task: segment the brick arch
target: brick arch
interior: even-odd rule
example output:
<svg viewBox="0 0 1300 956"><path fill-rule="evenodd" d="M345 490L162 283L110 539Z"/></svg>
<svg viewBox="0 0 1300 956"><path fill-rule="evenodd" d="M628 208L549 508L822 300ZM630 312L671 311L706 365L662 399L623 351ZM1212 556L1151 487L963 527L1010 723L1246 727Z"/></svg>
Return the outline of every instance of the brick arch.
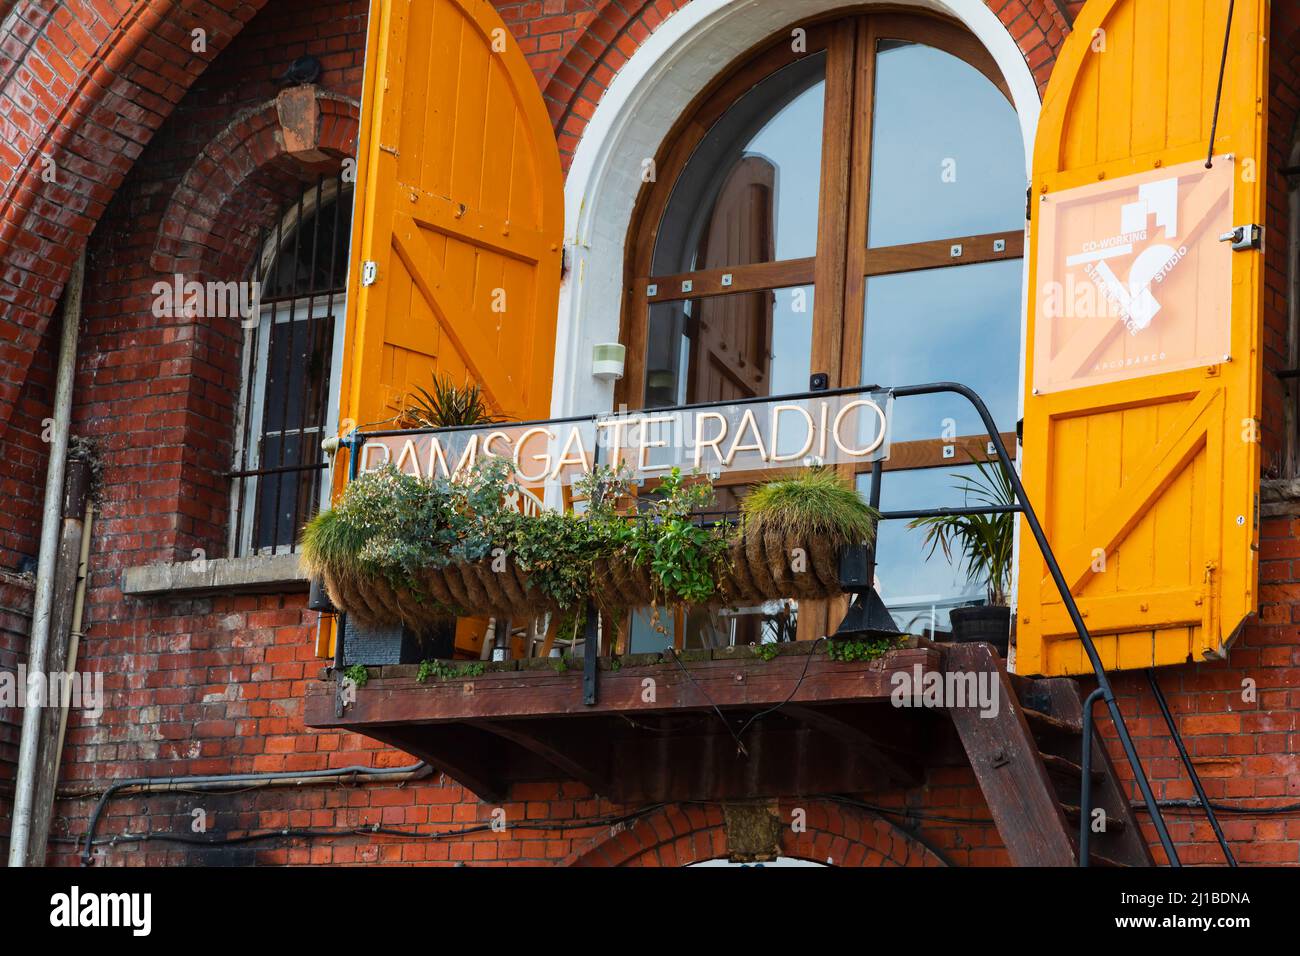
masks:
<svg viewBox="0 0 1300 956"><path fill-rule="evenodd" d="M779 850L782 856L844 866L943 866L947 864L932 851L881 816L856 807L825 800L783 800L776 809L780 820L791 821L796 807L806 812L806 829L797 833L789 826L783 827ZM565 863L574 866L683 866L728 856L728 845L722 810L717 804L708 806L671 804L640 818L618 832L602 836L576 851Z"/></svg>
<svg viewBox="0 0 1300 956"><path fill-rule="evenodd" d="M691 0L607 0L595 8L592 17L556 67L544 89L544 98L551 116L566 171L588 121L613 78L651 33L673 13L686 6ZM1059 0L985 0L986 5L997 14L1020 48L1042 94L1051 68L1073 21Z"/></svg>
<svg viewBox="0 0 1300 956"><path fill-rule="evenodd" d="M74 262L126 173L196 79L262 7L266 0L137 0L116 4L69 0L59 4L27 5L11 9L0 27L5 54L0 86L0 238L0 436L6 430L23 381ZM204 29L204 49L195 51L191 30ZM44 181L48 157L57 171L56 182Z"/></svg>
<svg viewBox="0 0 1300 956"><path fill-rule="evenodd" d="M157 272L140 279L146 287L180 273L184 281L235 281L247 279L265 228L273 228L287 203L295 201L317 182L317 175L336 172L343 158L354 155L359 131L359 106L354 100L307 85L283 90L277 97L239 112L197 152L172 191L157 228L150 264ZM229 483L223 474L233 457L235 416L215 411L236 406L245 338L237 318L204 316L196 318L166 317L158 322L187 329L175 341L173 359L193 365L170 396L187 410L183 423L186 448L196 450L180 474L157 494L168 499L160 513L185 517L173 520L153 537L153 553L164 560L185 560L197 547L213 555L225 553L229 514ZM187 512L187 502L201 499L204 507Z"/></svg>
<svg viewBox="0 0 1300 956"><path fill-rule="evenodd" d="M336 167L341 159L355 155L359 130L359 105L352 99L307 85L285 90L278 97L242 112L202 149L176 187L160 222L151 266L162 273L189 273L230 278L240 276L254 256L257 231L276 212L277 200L301 191L303 176Z"/></svg>

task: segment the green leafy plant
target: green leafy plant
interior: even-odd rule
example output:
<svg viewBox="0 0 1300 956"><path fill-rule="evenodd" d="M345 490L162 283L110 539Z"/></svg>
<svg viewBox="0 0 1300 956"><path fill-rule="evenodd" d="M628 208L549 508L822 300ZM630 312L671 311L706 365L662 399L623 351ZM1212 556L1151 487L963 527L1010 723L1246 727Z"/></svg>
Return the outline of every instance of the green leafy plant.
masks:
<svg viewBox="0 0 1300 956"><path fill-rule="evenodd" d="M827 654L830 659L841 662L871 661L879 658L889 651L901 645L904 638L885 637L872 640L860 640L840 639L827 641Z"/></svg>
<svg viewBox="0 0 1300 956"><path fill-rule="evenodd" d="M968 580L985 584L990 605L1007 606L1013 568L1015 517L1013 513L995 514L952 514L919 518L910 522L909 528L925 529L924 543L928 548L927 558L939 548L950 562L958 555L966 568ZM1000 462L976 462L977 475L953 475L957 480L955 487L962 492L967 505L972 507L1011 506L1016 503L1014 490L1007 472Z"/></svg>
<svg viewBox="0 0 1300 956"><path fill-rule="evenodd" d="M592 604L612 620L640 592L653 608L656 625L662 605L705 605L733 598L733 560L754 560L743 547L750 531L790 535L833 560L835 546L871 539L876 513L832 472L819 472L760 486L745 504L746 524L709 517L715 494L708 478L671 469L648 496L633 499L629 469L597 468L576 483L585 510L524 515L513 504L519 494L511 460L488 456L455 478L415 476L386 465L352 480L335 506L311 519L303 538L302 559L308 574L324 576L340 608L384 620L387 614L408 618L413 601L419 605L415 620L422 625L484 608L491 591L475 593L471 579L446 587L447 581L485 573L485 559L504 556L526 580L509 579L509 587L522 586L539 598L537 611L552 610L562 633L576 635ZM470 609L442 605L459 593L478 602ZM610 588L609 573L616 575L620 586ZM732 581L720 595L720 581Z"/></svg>
<svg viewBox="0 0 1300 956"><path fill-rule="evenodd" d="M679 468L674 467L662 480L647 520L638 522L631 543L639 562L646 563L661 586L667 599L693 604L704 603L714 595L720 563L725 559L727 548L726 528L718 523L697 520L695 513L710 506L714 500L712 484L707 480L684 476Z"/></svg>
<svg viewBox="0 0 1300 956"><path fill-rule="evenodd" d="M347 667L344 673L345 678L350 679L357 688L363 687L367 683L369 675L368 668L362 664L355 664Z"/></svg>
<svg viewBox="0 0 1300 956"><path fill-rule="evenodd" d="M879 513L863 500L860 494L831 469L819 468L758 486L742 502L742 512L746 523L757 533L773 532L784 537L823 541L834 547L873 541Z"/></svg>
<svg viewBox="0 0 1300 956"><path fill-rule="evenodd" d="M753 654L768 663L779 655L779 644L775 643L765 643L761 644L755 644L751 646Z"/></svg>
<svg viewBox="0 0 1300 956"><path fill-rule="evenodd" d="M470 426L495 423L498 419L493 415L484 392L479 384L467 382L458 387L448 375L436 374L432 382L432 390L417 386L414 392L407 395L398 420L401 428L441 428Z"/></svg>
<svg viewBox="0 0 1300 956"><path fill-rule="evenodd" d="M482 662L473 662L458 664L441 660L427 659L422 661L417 672L417 682L424 683L432 679L444 680L455 678L471 678L480 676L486 671L486 665Z"/></svg>
<svg viewBox="0 0 1300 956"><path fill-rule="evenodd" d="M337 506L319 513L306 526L302 540L302 560L310 575L329 573L351 579L380 574L391 584L419 592L418 575L424 568L443 567L455 561L477 561L489 553L495 534L518 515L517 511L504 514L501 502L515 489L510 461L490 456L461 480L417 478L386 465L349 482Z"/></svg>

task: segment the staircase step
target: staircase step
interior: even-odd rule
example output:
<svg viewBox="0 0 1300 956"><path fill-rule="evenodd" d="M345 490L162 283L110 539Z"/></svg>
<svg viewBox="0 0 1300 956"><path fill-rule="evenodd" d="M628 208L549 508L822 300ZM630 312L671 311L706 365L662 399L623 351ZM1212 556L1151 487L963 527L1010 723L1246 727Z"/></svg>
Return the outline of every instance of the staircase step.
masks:
<svg viewBox="0 0 1300 956"><path fill-rule="evenodd" d="M1107 811L1106 823L1107 827L1105 833L1093 833L1093 839L1110 834L1124 833L1127 824L1124 819ZM1062 804L1062 809L1067 819L1077 828L1081 815L1081 807L1071 804Z"/></svg>
<svg viewBox="0 0 1300 956"><path fill-rule="evenodd" d="M1053 754L1043 753L1041 757L1048 771L1060 777L1068 778L1077 784L1082 778L1082 769L1079 764L1071 760ZM1102 781L1105 775L1103 771L1094 767L1089 770L1094 783Z"/></svg>
<svg viewBox="0 0 1300 956"><path fill-rule="evenodd" d="M1083 731L1080 723L1062 719L1028 707L1022 707L1022 711L1032 730L1036 731L1048 731L1065 734L1078 735Z"/></svg>

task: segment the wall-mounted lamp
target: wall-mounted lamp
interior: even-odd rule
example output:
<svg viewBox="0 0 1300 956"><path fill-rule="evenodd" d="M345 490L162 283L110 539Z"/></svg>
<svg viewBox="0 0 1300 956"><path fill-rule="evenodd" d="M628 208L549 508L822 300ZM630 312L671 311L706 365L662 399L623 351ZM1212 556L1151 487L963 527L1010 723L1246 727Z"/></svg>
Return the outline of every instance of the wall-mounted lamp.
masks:
<svg viewBox="0 0 1300 956"><path fill-rule="evenodd" d="M605 381L616 381L622 378L625 370L626 348L622 343L601 343L593 346L593 359L592 374L595 378Z"/></svg>

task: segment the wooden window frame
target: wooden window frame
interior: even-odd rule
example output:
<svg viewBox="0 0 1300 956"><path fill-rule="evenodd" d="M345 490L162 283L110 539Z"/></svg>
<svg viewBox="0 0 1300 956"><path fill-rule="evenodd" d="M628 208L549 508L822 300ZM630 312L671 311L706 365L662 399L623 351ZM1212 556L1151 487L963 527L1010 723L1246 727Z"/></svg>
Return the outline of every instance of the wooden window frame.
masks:
<svg viewBox="0 0 1300 956"><path fill-rule="evenodd" d="M945 51L981 71L1014 106L1009 87L992 57L976 37L957 22L931 14L887 9L838 13L794 25L750 50L688 106L654 158L655 180L643 185L634 207L628 234L620 333L629 355L625 376L615 387L615 403L627 409L644 408L650 305L659 303L802 286L814 288L811 371L826 372L831 388L860 385L866 279L876 276L1024 258L1024 229L882 247L868 246L868 227L876 49L880 39L911 41ZM652 264L659 233L674 188L698 146L719 119L759 83L799 59L822 52L827 55L815 256L671 274L654 274ZM986 435L894 443L885 470L951 467L961 454L976 460L989 460ZM797 623L800 641L824 634L843 616L844 599L810 602ZM788 473L788 468L720 477L715 485L747 484ZM806 49L795 53L790 34L797 25L806 31ZM675 644L681 649L685 632L676 616ZM621 639L626 642L633 615L625 614ZM1015 433L1001 435L1008 448L1016 448ZM957 242L964 248L960 258L951 254Z"/></svg>
<svg viewBox="0 0 1300 956"><path fill-rule="evenodd" d="M651 304L808 285L814 287L812 369L828 373L831 388L864 384L860 381L865 283L869 277L1024 258L1024 230L953 237L895 246L871 247L867 245L873 109L874 93L874 50L879 39L909 40L950 53L984 73L1011 103L1010 89L992 57L976 37L955 21L934 15L887 10L838 14L796 25L806 31L806 49L796 53L790 40L793 26L742 55L735 67L697 97L665 140L655 160L656 180L643 186L634 209L627 246L624 305L620 321L620 338L630 353L625 376L615 388L615 403L625 408L642 408L645 400L645 361ZM696 149L718 119L758 83L799 59L824 52L827 57L817 243L815 256L657 276L651 267L659 230L674 187ZM885 469L950 466L954 459L943 457L943 447L954 443L937 440L897 443ZM956 442L969 446L981 436L961 436ZM950 248L961 243L964 254L954 259Z"/></svg>

